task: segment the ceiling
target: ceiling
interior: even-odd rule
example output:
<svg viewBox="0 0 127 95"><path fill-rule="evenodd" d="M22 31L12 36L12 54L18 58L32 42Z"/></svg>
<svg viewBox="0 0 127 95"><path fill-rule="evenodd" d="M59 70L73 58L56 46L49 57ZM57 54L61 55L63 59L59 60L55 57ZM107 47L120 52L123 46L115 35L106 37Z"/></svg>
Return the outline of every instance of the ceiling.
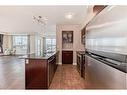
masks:
<svg viewBox="0 0 127 95"><path fill-rule="evenodd" d="M74 6L70 5L72 6L0 6L0 32L18 33L22 33L37 32L43 31L43 26L39 25L35 22L33 20L33 16L40 16L48 18L46 27L44 28L50 28L50 32L51 30L50 26L54 28L53 26L56 26L58 24L82 24L84 22L87 11L87 6ZM74 14L72 19L67 19L65 18L65 14L69 13L70 12Z"/></svg>

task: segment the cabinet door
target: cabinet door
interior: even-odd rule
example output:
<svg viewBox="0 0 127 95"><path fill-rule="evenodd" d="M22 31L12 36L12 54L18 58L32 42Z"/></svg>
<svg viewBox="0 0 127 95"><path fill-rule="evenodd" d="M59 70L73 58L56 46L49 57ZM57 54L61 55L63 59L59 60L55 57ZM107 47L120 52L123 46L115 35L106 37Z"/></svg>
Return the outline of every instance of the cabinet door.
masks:
<svg viewBox="0 0 127 95"><path fill-rule="evenodd" d="M47 66L46 61L40 60L29 59L28 61L30 61L25 65L26 71L25 69L26 74L25 75L26 85L26 89L46 89L47 87Z"/></svg>
<svg viewBox="0 0 127 95"><path fill-rule="evenodd" d="M72 64L73 62L73 51L62 51L62 64Z"/></svg>

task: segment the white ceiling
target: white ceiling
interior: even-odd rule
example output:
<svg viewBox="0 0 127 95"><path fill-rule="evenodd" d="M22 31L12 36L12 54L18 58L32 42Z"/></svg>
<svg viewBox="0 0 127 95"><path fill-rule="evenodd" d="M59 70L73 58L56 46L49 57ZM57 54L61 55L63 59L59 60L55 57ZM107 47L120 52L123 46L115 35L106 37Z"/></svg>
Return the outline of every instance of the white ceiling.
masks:
<svg viewBox="0 0 127 95"><path fill-rule="evenodd" d="M46 28L49 28L51 26L55 26L57 24L82 24L84 22L87 11L87 6L0 6L0 32L20 33L34 32L38 32L42 31L42 26L39 25L33 21L33 16L43 16L48 18L48 20ZM70 20L69 20L65 18L65 14L67 13L70 12L74 13L74 17ZM51 32L51 29L50 30Z"/></svg>

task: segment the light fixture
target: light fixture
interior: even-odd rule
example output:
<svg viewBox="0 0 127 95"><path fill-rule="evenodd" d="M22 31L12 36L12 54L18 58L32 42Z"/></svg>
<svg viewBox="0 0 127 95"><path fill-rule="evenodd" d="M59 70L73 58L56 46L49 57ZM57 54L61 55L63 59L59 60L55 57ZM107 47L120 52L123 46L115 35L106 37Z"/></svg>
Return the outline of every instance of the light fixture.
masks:
<svg viewBox="0 0 127 95"><path fill-rule="evenodd" d="M65 13L65 18L70 19L72 19L74 14L75 13L67 13L66 15Z"/></svg>
<svg viewBox="0 0 127 95"><path fill-rule="evenodd" d="M35 17L37 16L33 16L34 22L35 20L38 24L45 25L47 24L47 20L49 20L45 17L39 16Z"/></svg>

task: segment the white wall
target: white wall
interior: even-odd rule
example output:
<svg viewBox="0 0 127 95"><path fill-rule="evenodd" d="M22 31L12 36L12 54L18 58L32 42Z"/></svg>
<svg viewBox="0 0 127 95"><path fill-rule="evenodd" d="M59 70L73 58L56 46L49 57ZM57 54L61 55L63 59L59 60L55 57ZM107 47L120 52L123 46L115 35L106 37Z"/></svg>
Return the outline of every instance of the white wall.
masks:
<svg viewBox="0 0 127 95"><path fill-rule="evenodd" d="M73 43L73 65L76 65L76 51L83 51L84 50L84 46L85 45L81 44L81 25L57 25L56 29L56 33L57 45L57 51L59 51L59 64L62 64L62 31L73 31L74 35L73 33L73 40L74 38Z"/></svg>
<svg viewBox="0 0 127 95"><path fill-rule="evenodd" d="M49 25L45 26L42 32L42 36L46 37L47 36L56 36L56 25Z"/></svg>

